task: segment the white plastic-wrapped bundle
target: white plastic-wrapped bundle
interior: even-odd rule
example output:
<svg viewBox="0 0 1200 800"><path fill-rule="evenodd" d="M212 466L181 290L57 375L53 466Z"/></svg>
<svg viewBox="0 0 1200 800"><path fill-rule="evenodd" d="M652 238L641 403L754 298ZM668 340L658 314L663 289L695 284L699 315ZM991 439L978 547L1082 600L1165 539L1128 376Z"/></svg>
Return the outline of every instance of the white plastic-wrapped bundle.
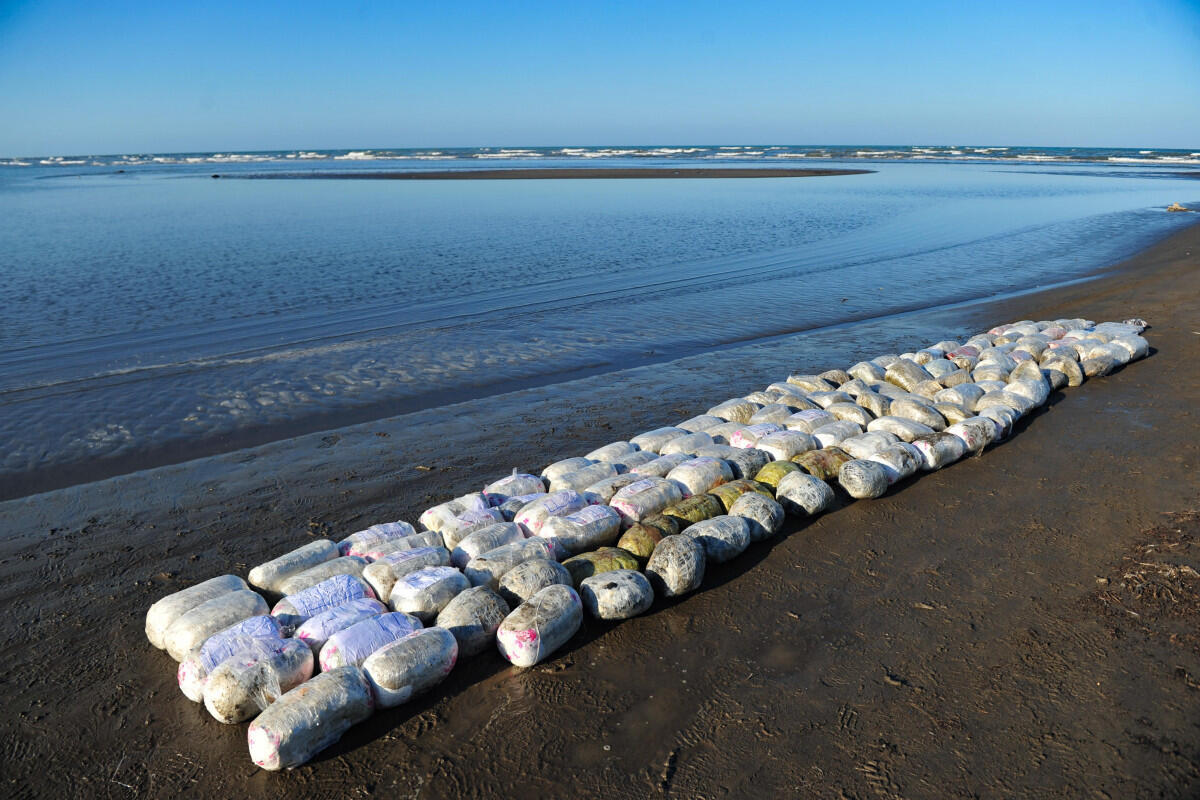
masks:
<svg viewBox="0 0 1200 800"><path fill-rule="evenodd" d="M985 390L974 383L964 383L951 388L944 389L933 397L935 402L948 402L958 404L969 410L974 410L975 404L984 394Z"/></svg>
<svg viewBox="0 0 1200 800"><path fill-rule="evenodd" d="M733 398L710 408L706 413L720 418L729 422L747 423L752 415L760 409L761 405L741 398Z"/></svg>
<svg viewBox="0 0 1200 800"><path fill-rule="evenodd" d="M365 597L372 597L373 592L362 578L350 575L337 575L309 588L283 598L271 610L271 614L277 618L285 632L290 632L310 618L324 611L350 601Z"/></svg>
<svg viewBox="0 0 1200 800"><path fill-rule="evenodd" d="M754 447L768 454L775 460L788 461L794 456L812 449L816 449L821 446L812 435L800 431L784 430L762 436Z"/></svg>
<svg viewBox="0 0 1200 800"><path fill-rule="evenodd" d="M242 578L232 575L221 575L184 589L162 598L151 605L146 614L145 631L148 639L153 646L160 649L165 648L164 634L173 622L188 611L226 593L248 589L247 585Z"/></svg>
<svg viewBox="0 0 1200 800"><path fill-rule="evenodd" d="M527 535L536 535L550 517L565 516L585 508L589 503L587 497L574 490L564 490L551 493L530 503L521 509L514 518L514 522L520 525Z"/></svg>
<svg viewBox="0 0 1200 800"><path fill-rule="evenodd" d="M359 598L322 612L310 618L298 627L293 635L295 639L304 642L315 656L320 654L322 648L333 635L362 621L387 613L387 607L375 598Z"/></svg>
<svg viewBox="0 0 1200 800"><path fill-rule="evenodd" d="M367 618L333 634L320 650L320 668L326 672L346 665L361 666L368 656L384 646L407 636L423 627L422 622L412 615L401 612L391 612Z"/></svg>
<svg viewBox="0 0 1200 800"><path fill-rule="evenodd" d="M450 564L461 570L473 558L483 553L509 543L520 541L526 538L520 526L512 522L494 523L470 534L460 541L450 556Z"/></svg>
<svg viewBox="0 0 1200 800"><path fill-rule="evenodd" d="M689 433L696 433L726 422L724 419L708 414L704 414L689 419L679 423L675 426Z"/></svg>
<svg viewBox="0 0 1200 800"><path fill-rule="evenodd" d="M888 398L889 403L893 400L898 398L911 396L912 393L907 391L896 385L888 382L874 383L870 387L872 391Z"/></svg>
<svg viewBox="0 0 1200 800"><path fill-rule="evenodd" d="M562 564L548 557L528 559L507 571L499 580L497 591L512 609L524 602L546 586L558 584L568 586L574 585L571 576Z"/></svg>
<svg viewBox="0 0 1200 800"><path fill-rule="evenodd" d="M590 459L579 457L572 457L555 462L545 468L541 473L542 477L548 484L558 477L578 470L588 466L593 463Z"/></svg>
<svg viewBox="0 0 1200 800"><path fill-rule="evenodd" d="M477 655L492 646L497 628L511 610L508 604L496 591L486 586L477 586L466 590L458 595L438 614L436 625L447 630L457 639L459 651L462 655Z"/></svg>
<svg viewBox="0 0 1200 800"><path fill-rule="evenodd" d="M363 578L379 598L388 598L396 580L403 576L427 567L450 565L450 553L446 548L439 546L431 546L397 551L386 554L363 570Z"/></svg>
<svg viewBox="0 0 1200 800"><path fill-rule="evenodd" d="M750 541L760 541L775 535L781 530L785 517L785 513L781 505L773 499L757 492L746 492L736 499L729 508L730 515L743 518L748 522Z"/></svg>
<svg viewBox="0 0 1200 800"><path fill-rule="evenodd" d="M696 453L697 458L716 458L722 460L729 466L734 479L752 478L767 464L772 460L772 456L767 452L754 448L738 448L727 445L714 445L699 449Z"/></svg>
<svg viewBox="0 0 1200 800"><path fill-rule="evenodd" d="M552 543L539 537L534 537L502 546L472 559L464 569L464 573L473 586L486 585L494 589L498 588L500 580L507 572L525 561L536 558L554 558Z"/></svg>
<svg viewBox="0 0 1200 800"><path fill-rule="evenodd" d="M744 427L730 436L728 442L732 447L747 448L755 447L759 439L764 436L784 430L782 425L771 422L764 422Z"/></svg>
<svg viewBox="0 0 1200 800"><path fill-rule="evenodd" d="M313 654L305 644L294 639L256 639L249 642L214 668L204 686L203 699L205 707L214 718L225 724L235 724L254 718L286 692L307 680L313 675Z"/></svg>
<svg viewBox="0 0 1200 800"><path fill-rule="evenodd" d="M679 486L685 498L702 493L733 479L733 474L729 465L721 459L708 457L700 457L684 463L672 470L666 477Z"/></svg>
<svg viewBox="0 0 1200 800"><path fill-rule="evenodd" d="M545 659L569 640L578 630L582 622L582 604L574 588L554 584L541 590L506 617L497 630L497 643L502 656L515 666L530 667Z"/></svg>
<svg viewBox="0 0 1200 800"><path fill-rule="evenodd" d="M288 553L257 566L249 571L249 584L264 592L276 594L280 593L280 586L284 580L291 576L338 557L340 547L328 539L321 539L309 543Z"/></svg>
<svg viewBox="0 0 1200 800"><path fill-rule="evenodd" d="M364 662L363 671L381 708L388 708L398 706L428 691L445 679L455 667L459 651L458 643L453 635L443 627L430 627L416 632L375 652Z"/></svg>
<svg viewBox="0 0 1200 800"><path fill-rule="evenodd" d="M893 434L882 431L874 431L860 434L843 440L837 445L854 459L863 459L883 448L898 441L898 437Z"/></svg>
<svg viewBox="0 0 1200 800"><path fill-rule="evenodd" d="M889 485L912 476L921 468L923 461L919 450L909 443L905 442L899 442L884 448L867 458L885 467Z"/></svg>
<svg viewBox="0 0 1200 800"><path fill-rule="evenodd" d="M834 493L828 484L816 477L805 472L791 472L780 479L776 491L776 498L788 513L795 515L815 516L828 509L834 499Z"/></svg>
<svg viewBox="0 0 1200 800"><path fill-rule="evenodd" d="M838 474L838 480L843 489L852 497L858 499L872 499L882 496L890 485L887 470L883 465L875 461L867 459L855 459L844 464Z"/></svg>
<svg viewBox="0 0 1200 800"><path fill-rule="evenodd" d="M885 380L886 373L885 369L876 364L868 362L858 362L852 366L847 370L848 374L868 384Z"/></svg>
<svg viewBox="0 0 1200 800"><path fill-rule="evenodd" d="M749 426L743 423L737 422L728 422L706 430L705 433L712 437L713 442L717 444L730 444L733 437L746 430Z"/></svg>
<svg viewBox="0 0 1200 800"><path fill-rule="evenodd" d="M863 407L854 403L839 402L827 406L825 410L838 420L851 422L863 428L876 416Z"/></svg>
<svg viewBox="0 0 1200 800"><path fill-rule="evenodd" d="M974 453L981 451L989 444L996 439L997 433L996 427L992 421L984 417L977 416L952 425L945 432L956 436L963 441L967 453Z"/></svg>
<svg viewBox="0 0 1200 800"><path fill-rule="evenodd" d="M818 428L837 421L836 417L822 409L812 409L798 412L787 418L783 423L785 428L811 434Z"/></svg>
<svg viewBox="0 0 1200 800"><path fill-rule="evenodd" d="M600 480L618 475L618 471L613 464L601 461L578 470L558 476L549 483L551 492L570 490L580 492Z"/></svg>
<svg viewBox="0 0 1200 800"><path fill-rule="evenodd" d="M1082 385L1085 380L1085 376L1078 362L1071 358L1052 356L1041 363L1045 370L1055 370L1060 372L1066 377L1066 386L1075 387Z"/></svg>
<svg viewBox="0 0 1200 800"><path fill-rule="evenodd" d="M177 679L181 690L186 697L194 702L201 702L208 676L220 663L255 639L277 640L282 638L281 630L275 618L269 615L258 615L241 621L209 637L200 648L193 651L180 663L177 673Z"/></svg>
<svg viewBox="0 0 1200 800"><path fill-rule="evenodd" d="M935 432L932 428L912 420L891 416L886 416L873 420L868 426L868 431L873 432L880 431L893 434L903 441L910 442L919 436L927 435Z"/></svg>
<svg viewBox="0 0 1200 800"><path fill-rule="evenodd" d="M1022 361L1017 368L1013 370L1009 377L1010 382L1018 380L1029 380L1038 381L1044 379L1044 375L1040 367L1040 361Z"/></svg>
<svg viewBox="0 0 1200 800"><path fill-rule="evenodd" d="M386 523L378 524L353 534L338 543L338 550L341 556L349 555L364 557L366 553L388 543L414 535L418 532L410 523L399 521Z"/></svg>
<svg viewBox="0 0 1200 800"><path fill-rule="evenodd" d="M1101 377L1109 375L1117 365L1117 362L1111 353L1103 353L1097 352L1094 357L1083 359L1080 363L1080 368L1087 377Z"/></svg>
<svg viewBox="0 0 1200 800"><path fill-rule="evenodd" d="M938 381L942 386L947 388L959 385L964 383L971 382L972 378L969 369L961 367L939 378ZM973 368L973 363L970 368Z"/></svg>
<svg viewBox="0 0 1200 800"><path fill-rule="evenodd" d="M945 430L946 420L933 408L931 403L924 400L918 400L914 398L897 398L890 404L889 416L912 420L928 427L935 431Z"/></svg>
<svg viewBox="0 0 1200 800"><path fill-rule="evenodd" d="M624 526L629 527L681 501L684 497L682 487L667 478L649 476L644 479L619 490L610 502L611 507L620 514Z"/></svg>
<svg viewBox="0 0 1200 800"><path fill-rule="evenodd" d="M654 597L653 590L647 578L635 570L620 569L605 572L585 578L580 584L579 593L583 607L594 618L605 620L618 620L631 618L645 612L652 605Z"/></svg>
<svg viewBox="0 0 1200 800"><path fill-rule="evenodd" d="M1049 398L1050 386L1040 374L1040 368L1038 380L1011 380L1006 391L1021 396L1030 401L1034 407L1044 405Z"/></svg>
<svg viewBox="0 0 1200 800"><path fill-rule="evenodd" d="M889 411L892 398L872 390L868 390L856 396L856 404L862 408L872 416L872 418L876 418L887 415Z"/></svg>
<svg viewBox="0 0 1200 800"><path fill-rule="evenodd" d="M560 560L602 546L614 544L620 535L622 518L618 511L607 505L593 505L564 517L551 517L543 526L537 535L552 543L554 556Z"/></svg>
<svg viewBox="0 0 1200 800"><path fill-rule="evenodd" d="M830 392L814 392L809 395L809 399L815 404L823 409L828 410L830 406L838 404L854 404L854 397L842 391L832 391Z"/></svg>
<svg viewBox="0 0 1200 800"><path fill-rule="evenodd" d="M497 506L513 497L546 492L546 488L541 478L534 475L520 472L514 469L512 474L491 483L484 487L483 492L491 506Z"/></svg>
<svg viewBox="0 0 1200 800"><path fill-rule="evenodd" d="M767 387L767 391L774 392L778 395L776 402L780 402L790 405L798 405L802 409L816 407L807 400L807 392L799 386L785 382L776 382Z"/></svg>
<svg viewBox="0 0 1200 800"><path fill-rule="evenodd" d="M364 550L363 557L369 561L376 562L392 554L408 550L432 547L444 548L444 540L443 535L435 531L423 531L416 534L387 541L373 547Z"/></svg>
<svg viewBox="0 0 1200 800"><path fill-rule="evenodd" d="M639 450L658 454L661 448L666 442L684 435L690 432L680 427L672 427L668 426L656 429L637 435L631 439L630 443L636 445Z"/></svg>
<svg viewBox="0 0 1200 800"><path fill-rule="evenodd" d="M365 558L354 556L343 556L321 563L316 566L290 576L279 583L279 593L285 596L292 595L337 575L349 575L361 577L363 569L370 562Z"/></svg>
<svg viewBox="0 0 1200 800"><path fill-rule="evenodd" d="M947 425L956 423L975 415L973 411L969 411L964 407L958 404L943 402L935 402L933 408L937 413L941 415Z"/></svg>
<svg viewBox="0 0 1200 800"><path fill-rule="evenodd" d="M997 440L1003 440L1011 434L1018 417L1017 412L1006 406L994 405L983 408L978 412L980 416L989 419L995 424L997 432Z"/></svg>
<svg viewBox="0 0 1200 800"><path fill-rule="evenodd" d="M444 524L440 532L446 548L453 551L463 539L475 532L504 521L502 513L497 508L489 508L481 511L470 511Z"/></svg>
<svg viewBox="0 0 1200 800"><path fill-rule="evenodd" d="M635 472L628 472L623 474L610 477L590 485L583 491L598 496L603 504L607 504L620 489L640 480L645 476ZM651 461L660 458L651 454L646 454L651 456Z"/></svg>
<svg viewBox="0 0 1200 800"><path fill-rule="evenodd" d="M1130 361L1138 360L1145 357L1149 354L1149 344L1147 340L1140 335L1132 334L1125 334L1114 337L1110 343L1111 346L1119 347L1123 349L1128 353Z"/></svg>
<svg viewBox="0 0 1200 800"><path fill-rule="evenodd" d="M638 450L618 457L610 463L616 468L618 474L624 474L629 472L633 469L656 459L659 455L654 452Z"/></svg>
<svg viewBox="0 0 1200 800"><path fill-rule="evenodd" d="M634 452L638 450L638 446L628 441L617 441L598 448L585 455L585 458L597 462L612 462L623 456Z"/></svg>
<svg viewBox="0 0 1200 800"><path fill-rule="evenodd" d="M765 405L751 417L749 424L752 426L764 423L774 423L779 424L782 428L782 422L787 418L801 409L791 405L786 405L785 402L778 402Z"/></svg>
<svg viewBox="0 0 1200 800"><path fill-rule="evenodd" d="M428 530L440 532L443 526L461 515L474 511L483 511L491 505L485 495L477 492L465 495L432 507L421 514L418 521L421 526Z"/></svg>
<svg viewBox="0 0 1200 800"><path fill-rule="evenodd" d="M743 553L750 543L750 527L748 521L740 516L720 515L696 523L683 530L681 534L695 539L703 547L706 559L712 563L722 563L730 560Z"/></svg>
<svg viewBox="0 0 1200 800"><path fill-rule="evenodd" d="M975 412L980 413L990 406L1002 406L1012 409L1020 415L1024 415L1035 408L1034 402L1023 396L1004 389L985 393L976 404Z"/></svg>
<svg viewBox="0 0 1200 800"><path fill-rule="evenodd" d="M835 387L832 383L816 375L793 374L788 376L787 382L802 389L807 393L827 391L832 391Z"/></svg>
<svg viewBox="0 0 1200 800"><path fill-rule="evenodd" d="M268 610L266 601L257 593L247 588L235 591L224 592L178 616L163 633L162 641L168 653L178 662L182 661L193 651L202 646L209 637L247 618L266 614Z"/></svg>
<svg viewBox="0 0 1200 800"><path fill-rule="evenodd" d="M747 395L745 399L761 406L765 406L778 401L781 394L780 392L762 391L756 391Z"/></svg>
<svg viewBox="0 0 1200 800"><path fill-rule="evenodd" d="M812 436L817 442L820 448L833 446L845 439L863 433L862 427L852 422L845 420L836 420L820 427L813 431Z"/></svg>
<svg viewBox="0 0 1200 800"><path fill-rule="evenodd" d="M921 468L926 471L938 470L961 459L966 453L965 442L959 437L953 434L945 432L940 432L916 438L911 444L920 452L922 462Z"/></svg>
<svg viewBox="0 0 1200 800"><path fill-rule="evenodd" d="M374 707L372 689L362 671L355 667L345 667L320 674L283 695L252 722L247 734L250 757L255 764L267 771L301 766L322 750L339 740L346 730L369 717Z"/></svg>
<svg viewBox="0 0 1200 800"><path fill-rule="evenodd" d="M934 379L939 381L948 374L957 370L957 366L947 359L942 358L938 360L934 360L924 364L926 370Z"/></svg>
<svg viewBox="0 0 1200 800"><path fill-rule="evenodd" d="M884 380L908 391L913 391L917 385L925 381L933 380L933 376L919 364L906 359L900 359L887 367Z"/></svg>
<svg viewBox="0 0 1200 800"><path fill-rule="evenodd" d="M663 597L675 597L687 594L699 588L704 577L706 561L704 547L692 537L680 534L663 537L655 548L646 565L645 573L656 594Z"/></svg>
<svg viewBox="0 0 1200 800"><path fill-rule="evenodd" d="M424 624L431 624L438 614L453 597L470 587L471 583L463 573L452 567L426 567L399 578L393 586L389 599L389 605L393 610L411 614Z"/></svg>
<svg viewBox="0 0 1200 800"><path fill-rule="evenodd" d="M674 439L664 444L661 450L661 455L686 454L692 454L695 450L715 443L713 438L708 432L698 432Z"/></svg>
<svg viewBox="0 0 1200 800"><path fill-rule="evenodd" d="M680 464L689 460L695 456L684 453L676 453L668 455L661 456L655 460L635 468L631 473L645 477L664 477L673 469Z"/></svg>
<svg viewBox="0 0 1200 800"><path fill-rule="evenodd" d="M511 497L496 507L501 513L505 521L514 521L516 515L522 508L535 500L539 499L546 494L544 491L540 493Z"/></svg>

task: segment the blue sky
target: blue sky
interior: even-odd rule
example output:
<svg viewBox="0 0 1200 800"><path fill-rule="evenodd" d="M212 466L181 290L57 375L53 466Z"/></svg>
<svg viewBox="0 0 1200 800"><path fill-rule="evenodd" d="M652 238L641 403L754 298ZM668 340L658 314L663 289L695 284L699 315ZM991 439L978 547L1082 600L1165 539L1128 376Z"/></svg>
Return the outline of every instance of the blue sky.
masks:
<svg viewBox="0 0 1200 800"><path fill-rule="evenodd" d="M1200 148L1200 0L972 3L804 2L578 3L238 3L0 2L0 155L426 146L697 143L1004 144Z"/></svg>

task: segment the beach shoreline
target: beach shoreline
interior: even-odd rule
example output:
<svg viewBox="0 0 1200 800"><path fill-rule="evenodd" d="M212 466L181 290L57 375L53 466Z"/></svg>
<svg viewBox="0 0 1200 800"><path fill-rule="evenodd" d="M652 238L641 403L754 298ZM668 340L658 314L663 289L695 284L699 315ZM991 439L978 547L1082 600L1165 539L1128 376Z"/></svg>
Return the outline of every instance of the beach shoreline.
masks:
<svg viewBox="0 0 1200 800"><path fill-rule="evenodd" d="M876 171L868 169L809 168L677 168L657 167L635 168L591 167L569 167L565 168L525 168L438 170L416 171L410 169L391 171L340 171L324 170L250 173L219 176L252 179L402 180L550 180L573 179L709 179L826 177L870 174Z"/></svg>
<svg viewBox="0 0 1200 800"><path fill-rule="evenodd" d="M1193 367L1200 355L1200 225L1193 225L1089 281L946 313L947 324L978 329L1019 318L1148 319L1153 357L1064 393L1019 425L1022 433L990 452L808 522L788 521L786 537L752 547L741 559L715 569L701 592L617 626L591 624L549 663L521 673L489 653L467 662L427 698L372 718L310 766L277 776L257 771L246 756L244 727L219 725L177 691L171 659L145 642L141 619L153 599L213 575L247 568L314 535L340 536L381 519L404 518L517 467L528 469L705 409L715 397L746 393L762 382L758 369L719 352L649 367L605 394L606 375L586 377L553 392L529 387L521 413L496 421L475 401L162 467L0 503L0 562L10 669L3 680L6 781L14 798L64 791L92 795L274 796L285 790L332 796L361 785L429 796L553 793L570 774L579 796L716 795L1048 795L1101 790L1113 796L1190 795L1200 786L1200 733L1195 726L1200 650L1150 620L1105 613L1130 554L1177 528L1189 543L1200 498L1194 408L1200 389ZM852 352L855 343L830 337L830 353Z"/></svg>

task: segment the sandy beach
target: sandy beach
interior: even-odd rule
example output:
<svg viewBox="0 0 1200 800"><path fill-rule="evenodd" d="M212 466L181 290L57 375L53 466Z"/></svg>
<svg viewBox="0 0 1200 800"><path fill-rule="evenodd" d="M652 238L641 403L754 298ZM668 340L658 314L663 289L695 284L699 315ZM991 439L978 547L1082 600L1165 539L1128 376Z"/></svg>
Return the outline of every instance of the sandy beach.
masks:
<svg viewBox="0 0 1200 800"><path fill-rule="evenodd" d="M428 697L373 717L307 766L281 775L260 771L247 758L244 726L222 726L177 691L174 662L144 639L144 610L157 598L218 573L238 572L314 536L348 532L381 519L413 519L424 508L519 466L527 469L706 409L710 401L764 386L763 367L720 352L632 372L619 381L596 375L555 390L528 389L522 413L495 420L482 399L0 503L0 580L7 668L0 679L3 781L8 796L191 797L333 797L356 793L425 798L535 795L589 797L1191 797L1200 792L1200 577L1200 444L1195 413L1200 355L1200 225L1193 225L1090 282L952 311L954 319L980 329L1019 318L1147 319L1153 355L1110 376L1061 393L1020 424L1017 436L982 455L898 486L881 499L849 504L805 524L789 518L786 533L709 572L702 591L616 626L590 623L550 661L523 672L492 652L464 662Z"/></svg>

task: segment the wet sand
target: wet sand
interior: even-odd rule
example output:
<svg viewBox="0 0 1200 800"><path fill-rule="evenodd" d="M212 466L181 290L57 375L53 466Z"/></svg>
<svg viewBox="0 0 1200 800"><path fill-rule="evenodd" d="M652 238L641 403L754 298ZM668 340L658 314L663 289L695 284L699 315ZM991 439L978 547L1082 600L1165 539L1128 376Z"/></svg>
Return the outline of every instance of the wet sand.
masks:
<svg viewBox="0 0 1200 800"><path fill-rule="evenodd" d="M638 179L737 178L786 178L854 175L874 173L872 169L784 168L582 168L569 168L466 169L461 170L401 171L351 171L267 172L244 175L225 175L219 177L240 177L256 179L419 180L509 180L550 179Z"/></svg>
<svg viewBox="0 0 1200 800"><path fill-rule="evenodd" d="M529 468L688 414L763 383L762 364L729 351L632 372L619 380L599 375L551 392L529 389L525 412L496 419L477 401L111 479L0 504L0 594L5 608L2 777L10 797L74 796L329 797L371 792L384 796L716 797L1195 796L1200 789L1200 580L1179 565L1200 569L1200 447L1195 414L1200 337L1200 226L1193 226L1092 282L966 309L946 325L978 329L1021 317L1147 318L1154 354L1109 377L1051 397L1051 404L1020 423L1018 436L978 457L901 485L880 500L848 504L807 524L790 520L785 534L710 572L703 591L616 626L591 623L548 663L520 672L491 652L464 663L429 697L374 717L308 766L285 774L262 773L246 757L245 726L222 726L177 692L173 661L143 638L144 611L154 599L211 575L247 568L312 536L344 532L380 519L402 517L517 466ZM833 363L794 365L812 369L842 366L850 340Z"/></svg>

